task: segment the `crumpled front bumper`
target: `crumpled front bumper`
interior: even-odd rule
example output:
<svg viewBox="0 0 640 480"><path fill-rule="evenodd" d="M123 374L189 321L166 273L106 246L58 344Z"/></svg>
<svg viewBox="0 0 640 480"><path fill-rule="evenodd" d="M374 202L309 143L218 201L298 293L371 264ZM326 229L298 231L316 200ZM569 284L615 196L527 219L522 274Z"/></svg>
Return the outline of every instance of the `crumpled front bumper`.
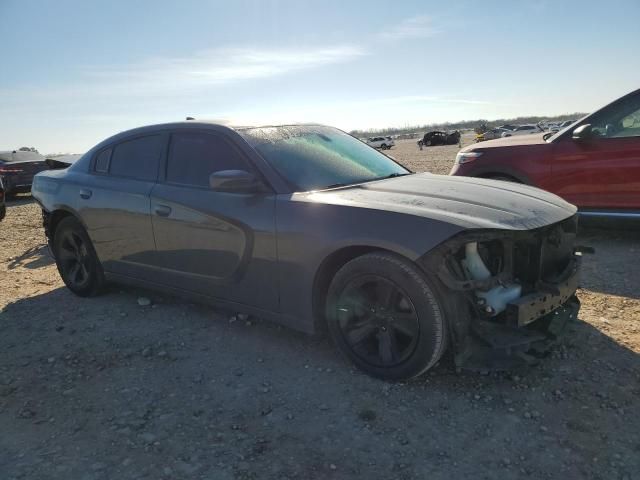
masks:
<svg viewBox="0 0 640 480"><path fill-rule="evenodd" d="M523 326L500 324L478 319L472 321L470 325L470 332L458 346L455 358L456 366L461 368L480 371L501 370L509 370L521 366L534 364L549 351L550 346L555 342L565 329L566 325L577 318L580 307L580 302L576 295L572 294L568 300L556 309Z"/></svg>

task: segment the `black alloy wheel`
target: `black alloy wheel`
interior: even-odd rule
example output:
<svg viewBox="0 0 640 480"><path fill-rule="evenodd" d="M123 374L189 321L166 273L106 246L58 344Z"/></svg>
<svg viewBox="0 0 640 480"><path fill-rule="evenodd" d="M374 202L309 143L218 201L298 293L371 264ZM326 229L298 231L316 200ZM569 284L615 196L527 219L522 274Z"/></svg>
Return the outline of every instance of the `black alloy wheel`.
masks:
<svg viewBox="0 0 640 480"><path fill-rule="evenodd" d="M77 295L84 296L91 296L97 294L104 282L104 275L101 266L89 237L79 221L72 217L67 217L62 220L56 229L53 242L53 250L58 270L66 286Z"/></svg>
<svg viewBox="0 0 640 480"><path fill-rule="evenodd" d="M414 262L393 253L381 251L362 255L348 262L339 269L332 280L327 293L326 306L326 319L329 332L336 347L359 368L369 375L388 380L404 380L418 376L430 368L440 359L446 348L448 335L444 302L440 299L443 291L436 278L421 270Z"/></svg>
<svg viewBox="0 0 640 480"><path fill-rule="evenodd" d="M86 285L89 279L89 272L87 266L89 259L87 248L83 241L77 234L70 229L62 233L63 237L60 241L60 247L58 254L62 270L62 274L66 281L76 288L81 288Z"/></svg>
<svg viewBox="0 0 640 480"><path fill-rule="evenodd" d="M349 282L338 299L338 321L341 332L346 342L355 354L364 362L376 367L393 367L405 361L415 350L420 331L418 319L415 309L409 298L396 284L385 278L375 275L365 275Z"/></svg>

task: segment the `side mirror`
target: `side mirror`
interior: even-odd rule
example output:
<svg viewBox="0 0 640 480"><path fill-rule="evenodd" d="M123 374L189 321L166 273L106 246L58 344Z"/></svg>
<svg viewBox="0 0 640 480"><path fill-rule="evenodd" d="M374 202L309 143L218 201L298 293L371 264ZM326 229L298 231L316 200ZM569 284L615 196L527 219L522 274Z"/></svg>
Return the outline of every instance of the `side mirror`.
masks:
<svg viewBox="0 0 640 480"><path fill-rule="evenodd" d="M255 175L243 170L224 170L212 173L209 178L210 188L215 191L224 192L249 193L255 192L261 190L262 184Z"/></svg>
<svg viewBox="0 0 640 480"><path fill-rule="evenodd" d="M589 124L585 124L580 126L573 130L572 137L575 140L586 140L592 138L593 136L592 126Z"/></svg>

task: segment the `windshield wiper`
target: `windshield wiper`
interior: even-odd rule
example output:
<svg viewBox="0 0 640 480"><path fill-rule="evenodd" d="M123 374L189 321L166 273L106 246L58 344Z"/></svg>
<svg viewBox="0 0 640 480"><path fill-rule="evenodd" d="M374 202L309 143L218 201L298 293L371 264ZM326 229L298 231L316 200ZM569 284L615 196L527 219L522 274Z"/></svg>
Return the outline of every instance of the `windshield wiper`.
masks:
<svg viewBox="0 0 640 480"><path fill-rule="evenodd" d="M392 178L409 175L413 175L413 172L406 173L393 173L383 177L369 179L352 182L341 183L337 183L322 187L322 189L328 189L344 187L349 186L381 180L385 179Z"/></svg>
<svg viewBox="0 0 640 480"><path fill-rule="evenodd" d="M406 172L408 173L393 173L385 177L380 178L383 179L394 178L404 176L411 175L414 173L410 172Z"/></svg>

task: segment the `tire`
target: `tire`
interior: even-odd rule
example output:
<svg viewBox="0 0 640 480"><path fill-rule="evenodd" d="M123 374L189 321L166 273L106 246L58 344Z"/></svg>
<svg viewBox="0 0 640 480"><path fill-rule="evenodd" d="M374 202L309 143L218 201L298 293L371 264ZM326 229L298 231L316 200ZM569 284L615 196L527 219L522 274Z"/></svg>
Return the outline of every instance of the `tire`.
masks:
<svg viewBox="0 0 640 480"><path fill-rule="evenodd" d="M387 145L386 144L382 144L380 148L383 150L387 149Z"/></svg>
<svg viewBox="0 0 640 480"><path fill-rule="evenodd" d="M66 286L74 293L79 296L88 297L98 294L104 285L104 273L94 248L84 228L78 220L72 217L68 217L61 220L56 229L53 241L53 252L58 270Z"/></svg>
<svg viewBox="0 0 640 480"><path fill-rule="evenodd" d="M411 262L396 255L384 252L365 254L348 262L336 273L329 287L326 308L327 326L333 341L339 350L360 369L371 376L391 381L404 380L419 376L434 365L441 357L447 346L447 327L443 307L433 282Z"/></svg>

